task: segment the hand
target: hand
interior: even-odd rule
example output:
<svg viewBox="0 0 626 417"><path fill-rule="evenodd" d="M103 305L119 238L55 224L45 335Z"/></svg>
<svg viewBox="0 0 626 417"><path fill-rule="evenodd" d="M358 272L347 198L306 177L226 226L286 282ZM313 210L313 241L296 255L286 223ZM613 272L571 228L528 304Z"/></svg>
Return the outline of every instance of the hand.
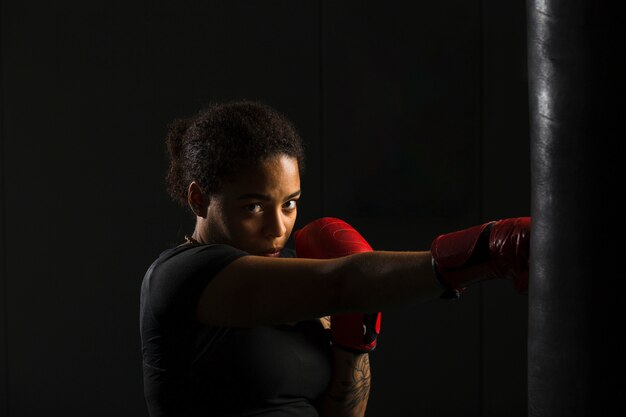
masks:
<svg viewBox="0 0 626 417"><path fill-rule="evenodd" d="M294 233L297 256L303 258L325 259L346 256L357 253L374 251L363 237L351 226L342 220L334 218L321 218L309 224ZM364 353L373 350L376 345L377 337L380 332L381 312L374 313L359 313L337 314L331 316L331 332L333 346L356 353Z"/></svg>
<svg viewBox="0 0 626 417"><path fill-rule="evenodd" d="M333 340L333 346L355 353L368 353L376 347L377 339L380 332L381 318L381 312L368 314L358 314L356 313L332 315L330 319L331 323L331 332Z"/></svg>
<svg viewBox="0 0 626 417"><path fill-rule="evenodd" d="M435 272L442 285L448 290L458 292L463 291L466 286L485 280L497 278L512 278L515 289L520 293L525 294L528 288L529 250L531 217L526 217L503 219L455 232L438 236L432 243L431 250Z"/></svg>

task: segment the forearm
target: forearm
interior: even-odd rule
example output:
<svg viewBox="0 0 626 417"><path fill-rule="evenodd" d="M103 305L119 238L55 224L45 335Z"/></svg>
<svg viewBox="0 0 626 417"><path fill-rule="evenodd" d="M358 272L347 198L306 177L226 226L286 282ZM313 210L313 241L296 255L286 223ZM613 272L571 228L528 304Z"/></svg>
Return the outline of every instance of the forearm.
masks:
<svg viewBox="0 0 626 417"><path fill-rule="evenodd" d="M369 354L365 353L361 354L357 354L333 348L333 360L334 364L333 371L333 378L327 391L320 400L318 406L320 417L364 417L370 390L370 375Z"/></svg>
<svg viewBox="0 0 626 417"><path fill-rule="evenodd" d="M436 278L432 268L430 252L397 252L375 251L376 252L361 253L338 259L343 279L340 305L348 311L378 311L386 307L410 300L426 300L438 298L442 292L442 288Z"/></svg>

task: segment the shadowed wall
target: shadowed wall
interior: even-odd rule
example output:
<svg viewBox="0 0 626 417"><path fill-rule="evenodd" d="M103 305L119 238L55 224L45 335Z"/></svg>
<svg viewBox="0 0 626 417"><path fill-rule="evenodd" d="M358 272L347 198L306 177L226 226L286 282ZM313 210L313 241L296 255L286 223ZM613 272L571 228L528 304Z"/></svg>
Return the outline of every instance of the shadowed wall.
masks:
<svg viewBox="0 0 626 417"><path fill-rule="evenodd" d="M437 2L289 1L142 1L117 5L102 1L84 3L2 0L2 82L1 181L0 414L12 417L51 415L76 416L145 416L138 323L139 286L146 268L163 249L179 243L193 228L192 219L165 195L165 127L174 117L187 116L208 102L244 98L263 100L293 119L307 145L308 166L297 227L323 214L343 218L361 231L375 249L425 250L436 235L491 219L529 215L529 158L524 4L506 5L494 0ZM372 356L373 385L367 416L526 416L526 330L527 298L516 295L509 282L490 282L471 289L462 301L409 304L384 312L379 346Z"/></svg>

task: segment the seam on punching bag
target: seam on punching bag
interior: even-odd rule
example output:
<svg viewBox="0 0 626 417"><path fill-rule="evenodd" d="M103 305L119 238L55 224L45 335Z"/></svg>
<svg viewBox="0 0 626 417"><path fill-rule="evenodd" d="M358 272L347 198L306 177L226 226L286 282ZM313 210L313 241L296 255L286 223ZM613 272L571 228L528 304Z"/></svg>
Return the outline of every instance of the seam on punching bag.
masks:
<svg viewBox="0 0 626 417"><path fill-rule="evenodd" d="M478 183L478 224L483 223L483 212L484 188L483 184L484 178L484 160L483 156L485 135L484 128L484 51L484 15L485 11L484 0L481 0L479 4L479 13L478 18L479 28L478 53L479 57L478 86L478 132L479 136L478 145L478 163L479 167L478 174L479 178ZM479 324L478 328L479 336L479 385L480 389L479 396L479 415L484 417L485 374L484 345L484 296L482 283L478 285L479 304Z"/></svg>
<svg viewBox="0 0 626 417"><path fill-rule="evenodd" d="M318 133L320 152L320 210L317 217L321 217L325 215L325 203L324 194L325 188L325 173L324 169L325 165L325 121L324 112L325 108L324 103L324 90L325 86L324 81L324 47L323 4L323 0L319 0L318 7L318 67L319 89L318 121L319 125Z"/></svg>
<svg viewBox="0 0 626 417"><path fill-rule="evenodd" d="M7 301L7 290L6 245L6 232L0 233L0 310L0 332L3 336L0 339L1 346L0 351L4 353L0 359L1 363L0 368L0 390L0 414L8 417L9 405L9 381L8 374L9 370L8 351L8 325L7 318L8 314ZM6 165L5 150L4 107L4 74L2 70L4 61L2 48L0 43L0 230L6 231L6 191L5 182L6 174L5 169ZM0 7L0 39L2 39L3 26L2 25L3 20L2 7Z"/></svg>

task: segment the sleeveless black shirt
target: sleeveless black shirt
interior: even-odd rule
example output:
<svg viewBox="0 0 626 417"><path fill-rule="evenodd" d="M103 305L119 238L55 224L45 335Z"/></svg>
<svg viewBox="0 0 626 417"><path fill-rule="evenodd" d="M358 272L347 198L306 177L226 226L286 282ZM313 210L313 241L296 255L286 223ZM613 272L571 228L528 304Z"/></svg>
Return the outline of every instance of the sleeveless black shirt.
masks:
<svg viewBox="0 0 626 417"><path fill-rule="evenodd" d="M164 251L150 267L144 277L141 290L140 319L144 377L144 393L151 417L180 416L246 416L317 417L318 413L312 403L326 390L331 378L331 350L327 334L318 319L300 322L295 325L259 326L244 328L217 327L200 324L194 320L194 312L199 296L209 282L223 267L247 253L226 245L184 245ZM294 257L293 251L287 249L281 253L281 257Z"/></svg>

